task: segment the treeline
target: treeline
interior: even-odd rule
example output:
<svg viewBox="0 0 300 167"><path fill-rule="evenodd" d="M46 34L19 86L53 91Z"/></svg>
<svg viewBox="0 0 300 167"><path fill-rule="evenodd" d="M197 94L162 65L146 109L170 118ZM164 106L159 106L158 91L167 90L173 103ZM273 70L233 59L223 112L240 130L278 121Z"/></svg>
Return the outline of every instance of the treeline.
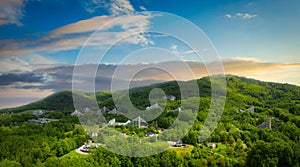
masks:
<svg viewBox="0 0 300 167"><path fill-rule="evenodd" d="M26 121L20 122L19 116L18 114L10 115L10 120L14 122L18 122L18 125L10 126L4 126L3 122L1 122L0 133L0 159L1 161L0 166L16 166L13 164L19 164L22 166L32 166L39 163L44 162L51 157L60 157L81 146L83 142L87 141L88 137L85 131L81 126L77 126L79 120L75 117L70 117L72 116L65 117L60 121L47 123L42 126L35 124L30 124Z"/></svg>

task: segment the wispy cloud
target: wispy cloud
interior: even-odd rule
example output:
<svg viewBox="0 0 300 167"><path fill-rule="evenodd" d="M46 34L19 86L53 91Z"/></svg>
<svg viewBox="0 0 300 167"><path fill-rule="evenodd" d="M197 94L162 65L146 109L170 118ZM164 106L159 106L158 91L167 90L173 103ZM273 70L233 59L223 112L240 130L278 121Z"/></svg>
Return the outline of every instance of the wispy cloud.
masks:
<svg viewBox="0 0 300 167"><path fill-rule="evenodd" d="M225 17L229 19L239 18L244 19L252 19L258 16L257 14L243 13L238 13L234 15L230 14L226 14Z"/></svg>
<svg viewBox="0 0 300 167"><path fill-rule="evenodd" d="M0 26L2 25L15 24L19 26L22 26L22 22L20 21L24 15L23 13L24 1L25 0L1 0L0 3Z"/></svg>
<svg viewBox="0 0 300 167"><path fill-rule="evenodd" d="M139 8L144 11L148 10L143 6L140 6Z"/></svg>
<svg viewBox="0 0 300 167"><path fill-rule="evenodd" d="M199 51L197 50L189 50L187 51L181 52L182 55L187 54L197 53Z"/></svg>
<svg viewBox="0 0 300 167"><path fill-rule="evenodd" d="M82 3L85 10L91 13L93 13L99 9L105 9L113 16L131 15L132 14L136 11L135 10L131 4L129 0L86 0L82 2Z"/></svg>
<svg viewBox="0 0 300 167"><path fill-rule="evenodd" d="M129 0L112 0L111 6L109 10L110 10L110 11L113 16L130 15L134 13L135 11L133 7L130 3Z"/></svg>
<svg viewBox="0 0 300 167"><path fill-rule="evenodd" d="M225 17L230 18L234 17L230 14L226 14Z"/></svg>
<svg viewBox="0 0 300 167"><path fill-rule="evenodd" d="M98 16L63 26L51 31L46 36L36 40L22 39L0 40L0 57L16 56L24 54L29 54L47 52L53 52L78 49L84 45L87 46L106 46L111 44L117 40L122 38L131 34L132 35L122 41L123 42L138 44L144 46L153 45L155 42L148 38L146 34L145 34L150 27L150 18L155 17L150 14L144 14L130 15L135 12L129 1L125 0L114 0L110 5L106 5L109 9L112 15L108 16ZM94 31L94 38L88 43L84 43ZM121 27L122 31L116 31L112 29L116 27ZM92 3L98 3L98 1L96 0Z"/></svg>
<svg viewBox="0 0 300 167"><path fill-rule="evenodd" d="M33 55L22 56L21 58L17 57L13 57L3 58L0 60L0 66L1 66L0 70L0 74L5 73L12 71L16 71L29 72L39 68L48 68L56 66L63 65L60 63L49 59L37 54L33 54Z"/></svg>
<svg viewBox="0 0 300 167"><path fill-rule="evenodd" d="M96 31L92 40L88 43L86 43L86 46L92 45L93 46L106 46L111 44L117 40L129 35L131 34L133 35L127 38L122 42L138 44L145 46L154 44L152 40L148 39L144 33L149 29L150 24L149 19L156 16L146 14L140 15L134 15L118 17L108 16L100 16L70 24L63 26L52 31L46 36L42 38L35 40L24 39L6 40L0 40L0 56L3 57L16 56L24 54L28 54L46 52L52 52L77 49L85 44L86 41L94 31ZM123 31L114 31L110 30L114 27L121 27ZM114 19L118 18L118 20Z"/></svg>
<svg viewBox="0 0 300 167"><path fill-rule="evenodd" d="M90 13L93 13L99 9L106 8L108 8L110 3L110 0L82 0L81 3L82 1L82 5L85 10Z"/></svg>
<svg viewBox="0 0 300 167"><path fill-rule="evenodd" d="M170 48L169 48L172 53L176 55L180 54L179 53L178 48L178 46L174 44L171 44Z"/></svg>

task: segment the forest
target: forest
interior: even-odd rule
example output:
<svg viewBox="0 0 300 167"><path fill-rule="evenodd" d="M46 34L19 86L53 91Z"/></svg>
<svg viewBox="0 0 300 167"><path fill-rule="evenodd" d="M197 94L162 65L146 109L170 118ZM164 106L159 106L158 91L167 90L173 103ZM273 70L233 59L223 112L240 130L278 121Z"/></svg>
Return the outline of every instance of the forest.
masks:
<svg viewBox="0 0 300 167"><path fill-rule="evenodd" d="M0 166L14 167L21 166L29 167L33 166L40 167L63 166L123 166L211 166L234 167L242 166L257 167L300 167L300 87L294 85L259 81L247 78L227 75L226 100L224 111L218 124L211 135L204 141L200 141L200 130L204 123L209 110L211 99L211 83L209 77L204 77L196 81L199 87L200 97L181 98L180 91L177 82L173 81L130 89L130 98L136 108L143 109L150 105L149 94L153 88L161 88L166 94L175 96L176 100L168 100L165 108L157 118L149 122L148 128L142 129L137 127L123 126L115 126L117 130L128 135L134 132L139 136L143 136L150 131L157 134L159 130L168 128L174 121L178 113L173 111L179 107L182 100L192 109L197 109L194 124L181 141L189 146L185 148L170 148L163 152L155 155L143 157L129 157L111 152L102 147L92 148L89 155L77 154L75 150L86 142L92 139L81 125L77 117L70 114L74 112L73 95L88 104L94 95L87 93L66 91L61 91L34 103L19 107L0 110ZM106 107L112 110L115 106L110 91L96 92L96 97L99 108ZM59 120L40 125L29 123L29 119L50 118ZM114 118L118 121L125 122L126 118L121 115L103 114L107 120ZM53 110L38 116L32 113L37 110ZM260 126L270 122L270 127ZM214 143L217 147L210 147L210 143ZM172 136L168 136L169 139L175 141ZM248 108L255 107L253 112ZM195 101L199 101L199 107Z"/></svg>

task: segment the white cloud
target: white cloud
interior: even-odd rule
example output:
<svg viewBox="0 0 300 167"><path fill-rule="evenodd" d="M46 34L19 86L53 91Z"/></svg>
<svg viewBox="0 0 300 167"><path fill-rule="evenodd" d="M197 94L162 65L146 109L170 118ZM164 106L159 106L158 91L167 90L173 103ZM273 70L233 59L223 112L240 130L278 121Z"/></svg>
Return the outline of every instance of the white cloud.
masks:
<svg viewBox="0 0 300 167"><path fill-rule="evenodd" d="M181 52L181 54L186 54L197 53L199 51L197 50L187 50L189 51Z"/></svg>
<svg viewBox="0 0 300 167"><path fill-rule="evenodd" d="M152 45L155 43L147 37L144 33L147 32L150 27L150 23L149 19L156 17L149 14L142 14L140 15L131 15L118 17L108 16L102 16L94 17L90 19L78 21L78 22L66 25L56 29L52 31L45 37L35 40L15 39L17 40L0 40L0 47L1 45L0 56L3 57L16 56L24 54L32 54L42 52L54 52L58 51L78 49L84 45L86 40L89 38L93 31L96 31L92 40L88 42L86 46L105 46L113 44L117 40L124 38L124 37L132 34L133 35L121 42L125 42L135 44L139 44L143 46ZM111 29L115 27L121 27L123 31L112 31ZM72 36L72 34L76 34L76 36Z"/></svg>
<svg viewBox="0 0 300 167"><path fill-rule="evenodd" d="M0 0L0 25L17 24L15 25L22 26L21 20L24 15L23 13L24 1L25 0Z"/></svg>
<svg viewBox="0 0 300 167"><path fill-rule="evenodd" d="M10 40L0 40L0 47L1 45L0 56L2 57L15 56L23 54L31 54L43 52L53 52L60 51L77 49L83 46L92 33L92 32L96 31L94 40L88 43L88 45L106 46L111 44L117 40L129 35L132 35L121 42L126 42L143 46L153 45L154 41L150 40L148 36L144 34L150 29L150 18L155 17L150 14L145 14L129 15L134 13L134 9L128 0L117 0L109 5L105 5L103 6L108 7L112 15L110 16L99 16L69 24L58 28L48 33L48 35L42 38L35 40L20 39ZM121 27L123 31L112 31L113 27ZM104 1L97 0L93 0L92 3L99 3Z"/></svg>
<svg viewBox="0 0 300 167"><path fill-rule="evenodd" d="M251 19L257 17L257 15L256 14L252 14L246 13L241 16L243 19Z"/></svg>
<svg viewBox="0 0 300 167"><path fill-rule="evenodd" d="M57 62L44 57L37 54L32 54L34 55L28 55L20 57L14 57L4 58L0 60L0 64L1 68L0 69L0 73L5 73L11 71L21 71L25 72L32 71L39 68L49 68L55 66L61 65L62 63Z"/></svg>
<svg viewBox="0 0 300 167"><path fill-rule="evenodd" d="M116 16L129 15L133 14L135 11L129 0L86 0L82 2L82 4L86 11L90 12L88 13L93 13L98 9L107 9L109 13L113 16Z"/></svg>
<svg viewBox="0 0 300 167"><path fill-rule="evenodd" d="M225 17L230 18L234 17L230 14L226 14Z"/></svg>
<svg viewBox="0 0 300 167"><path fill-rule="evenodd" d="M83 7L86 11L90 13L94 13L97 9L104 8L108 8L110 3L110 0L84 0L82 1L81 2Z"/></svg>
<svg viewBox="0 0 300 167"><path fill-rule="evenodd" d="M141 10L146 11L147 10L144 6L140 6L140 8Z"/></svg>
<svg viewBox="0 0 300 167"><path fill-rule="evenodd" d="M172 45L171 43L170 50L173 54L178 55L179 54L178 47L177 45L173 44Z"/></svg>
<svg viewBox="0 0 300 167"><path fill-rule="evenodd" d="M230 58L225 59L222 61L226 62L230 62L241 61L245 61L243 62L248 61L258 62L262 63L263 62L255 58L251 58L237 57L232 57Z"/></svg>
<svg viewBox="0 0 300 167"><path fill-rule="evenodd" d="M109 11L110 9L110 11L113 16L130 15L134 13L135 11L133 7L130 3L129 0L112 0L112 1Z"/></svg>
<svg viewBox="0 0 300 167"><path fill-rule="evenodd" d="M234 15L230 14L226 14L225 17L229 19L237 18L246 19L252 19L258 16L257 14L242 13L238 13Z"/></svg>

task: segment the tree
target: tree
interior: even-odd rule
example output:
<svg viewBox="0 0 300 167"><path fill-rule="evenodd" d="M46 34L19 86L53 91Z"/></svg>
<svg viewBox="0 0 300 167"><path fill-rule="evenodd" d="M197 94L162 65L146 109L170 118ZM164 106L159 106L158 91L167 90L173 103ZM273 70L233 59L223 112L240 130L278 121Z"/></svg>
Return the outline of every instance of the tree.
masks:
<svg viewBox="0 0 300 167"><path fill-rule="evenodd" d="M0 163L0 166L3 167L22 167L21 164L15 161L11 161L6 159L4 161L3 159Z"/></svg>

